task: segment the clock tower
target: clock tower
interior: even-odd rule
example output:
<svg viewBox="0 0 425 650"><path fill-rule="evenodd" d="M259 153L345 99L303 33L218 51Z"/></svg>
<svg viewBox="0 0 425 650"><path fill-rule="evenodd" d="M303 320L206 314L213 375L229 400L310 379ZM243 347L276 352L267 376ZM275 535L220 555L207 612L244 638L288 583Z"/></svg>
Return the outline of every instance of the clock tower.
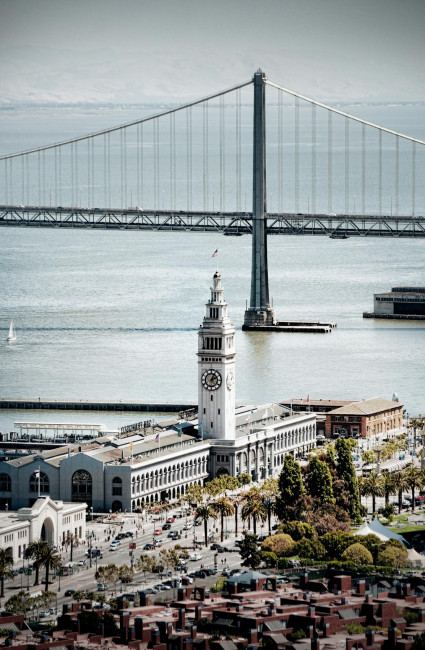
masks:
<svg viewBox="0 0 425 650"><path fill-rule="evenodd" d="M219 440L235 440L235 330L227 314L227 304L224 300L220 274L216 271L213 277L213 285L211 289L211 297L206 306L206 312L198 334L198 410L199 423L202 424L203 437Z"/></svg>

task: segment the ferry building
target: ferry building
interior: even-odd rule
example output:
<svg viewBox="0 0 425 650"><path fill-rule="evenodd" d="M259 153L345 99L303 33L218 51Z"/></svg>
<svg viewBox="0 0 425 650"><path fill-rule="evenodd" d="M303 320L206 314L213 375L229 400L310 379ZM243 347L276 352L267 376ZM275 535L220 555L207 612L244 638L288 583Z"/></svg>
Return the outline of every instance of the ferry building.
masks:
<svg viewBox="0 0 425 650"><path fill-rule="evenodd" d="M73 444L16 459L0 462L0 508L12 510L32 506L39 497L46 496L67 503L84 503L94 511L134 511L143 503L178 499L193 483L201 484L217 476L249 473L255 482L280 474L285 455L303 456L316 446L316 415L308 412L292 414L287 408L272 404L235 406L236 377L235 360L235 330L228 315L220 274L215 272L203 321L198 330L198 414L196 418L173 419L166 422L151 424L125 437L112 432L79 444Z"/></svg>

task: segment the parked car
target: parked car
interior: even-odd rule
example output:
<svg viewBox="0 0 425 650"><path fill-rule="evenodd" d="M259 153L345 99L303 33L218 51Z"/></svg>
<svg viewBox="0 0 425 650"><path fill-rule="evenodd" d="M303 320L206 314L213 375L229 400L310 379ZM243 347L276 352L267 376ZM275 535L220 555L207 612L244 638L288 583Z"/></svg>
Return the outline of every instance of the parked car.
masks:
<svg viewBox="0 0 425 650"><path fill-rule="evenodd" d="M198 561L202 559L202 554L196 552L189 554L189 560L194 561Z"/></svg>
<svg viewBox="0 0 425 650"><path fill-rule="evenodd" d="M75 592L75 590L73 589L69 589L65 591L64 595L67 597L72 596Z"/></svg>
<svg viewBox="0 0 425 650"><path fill-rule="evenodd" d="M186 586L193 583L193 578L192 578L188 576L184 576L181 578L181 582L183 586Z"/></svg>
<svg viewBox="0 0 425 650"><path fill-rule="evenodd" d="M230 573L229 569L225 568L222 571L222 576L224 576L228 577L230 574Z"/></svg>
<svg viewBox="0 0 425 650"><path fill-rule="evenodd" d="M241 570L239 569L233 569L232 571L231 569L229 576L230 574L230 578L231 577L235 575L237 575L241 573Z"/></svg>
<svg viewBox="0 0 425 650"><path fill-rule="evenodd" d="M203 520L197 519L194 522L194 526L201 526L203 522L201 521Z"/></svg>
<svg viewBox="0 0 425 650"><path fill-rule="evenodd" d="M39 613L39 618L44 618L48 616L49 616L49 611L47 610L41 610Z"/></svg>
<svg viewBox="0 0 425 650"><path fill-rule="evenodd" d="M82 559L78 561L78 565L81 566L85 566L86 564L86 560L84 559Z"/></svg>

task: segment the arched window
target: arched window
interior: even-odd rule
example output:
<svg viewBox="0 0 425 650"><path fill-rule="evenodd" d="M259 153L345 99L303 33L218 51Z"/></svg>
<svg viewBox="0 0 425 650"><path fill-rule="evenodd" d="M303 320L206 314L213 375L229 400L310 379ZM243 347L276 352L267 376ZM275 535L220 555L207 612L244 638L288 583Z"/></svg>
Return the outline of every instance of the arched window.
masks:
<svg viewBox="0 0 425 650"><path fill-rule="evenodd" d="M121 501L115 500L112 502L112 506L111 508L113 512L118 512L122 511L122 505Z"/></svg>
<svg viewBox="0 0 425 650"><path fill-rule="evenodd" d="M37 470L31 475L29 483L29 488L30 492L40 492L40 494L49 494L49 480L48 476L44 472L40 472L40 470Z"/></svg>
<svg viewBox="0 0 425 650"><path fill-rule="evenodd" d="M90 473L85 470L77 470L72 477L72 502L86 502L91 506L92 496L92 477Z"/></svg>
<svg viewBox="0 0 425 650"><path fill-rule="evenodd" d="M117 496L121 496L122 494L122 479L119 477L114 477L112 481L112 495Z"/></svg>
<svg viewBox="0 0 425 650"><path fill-rule="evenodd" d="M0 492L11 492L11 479L9 475L5 473L0 473Z"/></svg>

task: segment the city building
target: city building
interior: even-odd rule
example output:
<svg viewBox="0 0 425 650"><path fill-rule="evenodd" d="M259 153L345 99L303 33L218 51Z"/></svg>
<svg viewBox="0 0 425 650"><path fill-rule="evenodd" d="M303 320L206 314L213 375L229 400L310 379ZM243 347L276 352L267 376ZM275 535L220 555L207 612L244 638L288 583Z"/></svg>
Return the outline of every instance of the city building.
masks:
<svg viewBox="0 0 425 650"><path fill-rule="evenodd" d="M406 319L419 320L425 319L425 287L393 287L391 291L377 294L374 294L374 312L364 312L363 317L368 318Z"/></svg>
<svg viewBox="0 0 425 650"><path fill-rule="evenodd" d="M53 500L46 495L37 499L32 506L24 507L12 512L4 511L0 513L0 547L5 550L12 557L14 562L24 558L24 552L28 545L33 541L45 540L48 544L59 548L70 535L79 540L85 539L86 503L68 503Z"/></svg>
<svg viewBox="0 0 425 650"><path fill-rule="evenodd" d="M340 435L352 437L381 439L401 432L403 425L403 405L396 401L391 401L381 398L374 398L352 403L333 410L326 414L326 436L331 437Z"/></svg>
<svg viewBox="0 0 425 650"><path fill-rule="evenodd" d="M174 418L165 422L147 422L145 426L124 434L107 432L88 441L55 447L49 450L0 462L0 507L14 510L32 505L39 496L49 496L55 500L83 503L95 511L133 511L143 504L178 499L192 485L226 474L234 476L248 472L255 482L280 474L285 454L303 456L316 446L316 417L313 412L295 413L277 404L235 406L236 377L235 362L235 330L227 314L220 274L215 272L204 319L198 330L198 413L185 418Z"/></svg>

